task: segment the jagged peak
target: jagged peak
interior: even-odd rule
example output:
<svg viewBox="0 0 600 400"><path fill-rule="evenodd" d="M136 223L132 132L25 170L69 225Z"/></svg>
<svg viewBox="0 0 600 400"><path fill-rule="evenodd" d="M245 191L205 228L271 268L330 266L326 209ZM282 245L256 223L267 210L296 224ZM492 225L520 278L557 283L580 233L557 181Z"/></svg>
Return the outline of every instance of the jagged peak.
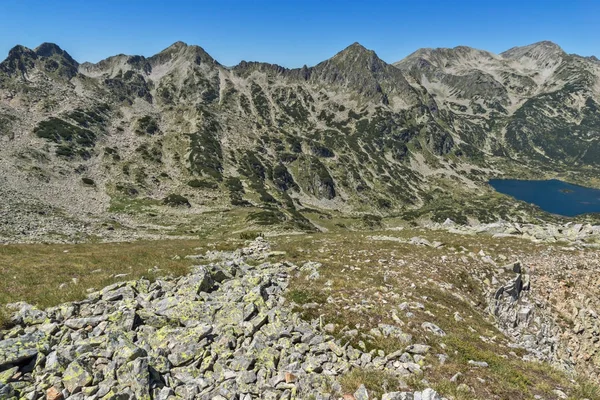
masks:
<svg viewBox="0 0 600 400"><path fill-rule="evenodd" d="M68 63L76 66L79 63L71 57L69 53L64 50L56 44L47 42L44 42L35 49L34 51L38 56L47 58L55 55L65 59Z"/></svg>
<svg viewBox="0 0 600 400"><path fill-rule="evenodd" d="M345 70L357 72L362 69L367 69L373 72L383 70L390 66L384 61L380 59L374 51L366 48L359 43L355 42L329 59L320 63L313 68L319 69L334 65L341 70Z"/></svg>
<svg viewBox="0 0 600 400"><path fill-rule="evenodd" d="M9 50L7 59L5 60L16 58L16 57L27 56L34 58L38 57L34 50L22 45L15 45L14 47Z"/></svg>
<svg viewBox="0 0 600 400"><path fill-rule="evenodd" d="M45 73L51 73L69 79L76 76L79 64L65 51L61 49L58 45L51 43L43 43L33 50L21 45L17 45L10 50L8 56L0 65L0 69L10 75L18 74L24 76L32 69L37 68Z"/></svg>
<svg viewBox="0 0 600 400"><path fill-rule="evenodd" d="M48 42L45 42L41 44L36 48L34 50L38 55L42 56L47 57L51 56L55 54L62 54L66 52L56 44Z"/></svg>
<svg viewBox="0 0 600 400"><path fill-rule="evenodd" d="M162 51L179 51L188 47L190 46L186 43L182 41L177 41Z"/></svg>
<svg viewBox="0 0 600 400"><path fill-rule="evenodd" d="M351 58L355 58L363 56L373 57L379 59L374 51L366 48L358 42L354 42L354 43L350 45L332 57L330 60L335 60Z"/></svg>
<svg viewBox="0 0 600 400"><path fill-rule="evenodd" d="M179 59L186 59L194 62L197 64L204 63L213 64L217 64L219 63L201 47L196 45L189 45L181 41L178 41L160 52L147 59L154 65L162 64Z"/></svg>
<svg viewBox="0 0 600 400"><path fill-rule="evenodd" d="M354 42L345 49L342 51L355 51L368 52L372 52L372 50L367 49L367 48L358 42Z"/></svg>

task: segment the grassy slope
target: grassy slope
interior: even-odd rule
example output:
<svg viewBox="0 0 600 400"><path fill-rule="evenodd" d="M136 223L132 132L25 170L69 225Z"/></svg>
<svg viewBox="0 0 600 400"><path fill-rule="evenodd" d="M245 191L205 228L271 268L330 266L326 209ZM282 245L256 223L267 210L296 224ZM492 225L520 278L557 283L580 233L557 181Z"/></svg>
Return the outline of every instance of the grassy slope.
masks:
<svg viewBox="0 0 600 400"><path fill-rule="evenodd" d="M212 248L215 244L205 240L166 240L162 241L146 241L114 243L66 244L33 244L0 246L0 276L4 277L0 293L0 305L18 301L25 301L43 308L66 302L85 298L88 289L100 289L117 281L137 279L141 277L152 279L160 276L186 274L195 261L183 258L188 254L197 254L204 250L193 250L200 247L204 249ZM0 307L0 326L8 323L7 316ZM114 277L120 274L126 276Z"/></svg>

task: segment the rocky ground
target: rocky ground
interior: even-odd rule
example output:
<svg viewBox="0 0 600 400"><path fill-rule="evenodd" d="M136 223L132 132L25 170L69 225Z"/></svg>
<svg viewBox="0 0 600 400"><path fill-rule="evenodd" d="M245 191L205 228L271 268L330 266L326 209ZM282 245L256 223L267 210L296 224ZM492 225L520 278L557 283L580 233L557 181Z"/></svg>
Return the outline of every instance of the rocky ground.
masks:
<svg viewBox="0 0 600 400"><path fill-rule="evenodd" d="M248 247L234 252L209 252L205 255L194 256L206 264L197 267L188 275L177 279L141 280L112 285L90 295L86 300L41 310L24 303L12 304L14 328L0 333L0 396L4 399L171 399L332 398L341 395L342 388L336 378L356 367L385 370L402 379L422 373L419 361L431 346L418 343L407 344L405 350L387 354L381 351L364 352L333 338L317 320L306 322L293 312L281 296L287 285L289 275L306 269L318 274L319 263L307 263L301 266L285 262L270 262L268 257L278 255L270 251L269 244L260 238ZM416 392L391 392L384 395L383 399L441 399L432 388ZM368 392L362 385L353 396L347 394L345 398L368 399ZM398 328L381 326L395 334L403 334Z"/></svg>
<svg viewBox="0 0 600 400"><path fill-rule="evenodd" d="M595 383L600 364L600 349L598 345L598 275L600 258L597 250L578 238L582 233L595 231L590 227L567 226L561 229L569 239L551 244L518 235L496 235L489 229L476 233L447 232L466 228L445 224L442 229L407 228L376 231L325 233L258 238L233 251L209 243L192 255L174 244L167 257L191 263L172 267L195 266L179 277L141 278L151 269L129 270L129 282L115 283L99 291L90 289L86 299L43 309L24 303L10 304L12 326L0 333L0 399L184 399L188 398L247 399L253 398L392 399L600 399L600 391ZM77 264L95 251L92 244L76 255L78 246L49 248L44 257ZM87 280L83 277L54 290L78 290L84 297ZM226 246L232 249L244 242L238 239ZM41 292L32 302L45 299ZM17 273L5 268L4 276ZM115 257L104 249L105 257Z"/></svg>
<svg viewBox="0 0 600 400"><path fill-rule="evenodd" d="M510 237L517 237L530 240L536 242L551 243L562 242L573 246L588 247L598 247L600 240L600 226L587 223L580 223L568 222L563 224L543 222L536 224L524 224L512 222L501 221L493 223L483 224L472 224L460 225L448 218L443 224L428 224L428 227L435 229L444 229L451 233L463 234L487 234L497 238Z"/></svg>

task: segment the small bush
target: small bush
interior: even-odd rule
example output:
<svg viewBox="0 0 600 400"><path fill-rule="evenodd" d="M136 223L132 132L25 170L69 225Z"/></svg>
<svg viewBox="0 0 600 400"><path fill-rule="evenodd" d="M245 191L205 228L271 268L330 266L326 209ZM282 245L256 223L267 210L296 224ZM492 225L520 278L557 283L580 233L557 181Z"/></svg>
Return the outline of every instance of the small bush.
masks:
<svg viewBox="0 0 600 400"><path fill-rule="evenodd" d="M163 204L166 205L174 207L184 206L187 207L191 207L191 204L190 204L188 199L183 196L175 194L170 194L163 200Z"/></svg>
<svg viewBox="0 0 600 400"><path fill-rule="evenodd" d="M94 186L95 184L95 183L92 179L85 177L83 177L82 180L82 182L86 185Z"/></svg>
<svg viewBox="0 0 600 400"><path fill-rule="evenodd" d="M195 179L188 182L188 186L195 188L213 189L217 189L219 185L215 182L206 180L203 180Z"/></svg>
<svg viewBox="0 0 600 400"><path fill-rule="evenodd" d="M259 237L264 237L264 234L260 232L243 232L241 233L240 234L240 239L243 240L254 240Z"/></svg>
<svg viewBox="0 0 600 400"><path fill-rule="evenodd" d="M159 131L159 127L157 121L153 117L149 116L145 116L137 121L136 133L140 135L146 134L153 135Z"/></svg>
<svg viewBox="0 0 600 400"><path fill-rule="evenodd" d="M260 211L249 214L247 218L247 222L253 222L259 225L274 225L285 221L286 219L285 215L281 212L276 210L266 210L264 211Z"/></svg>
<svg viewBox="0 0 600 400"><path fill-rule="evenodd" d="M382 217L374 215L366 214L362 216L362 220L363 224L370 228L378 228L382 226Z"/></svg>

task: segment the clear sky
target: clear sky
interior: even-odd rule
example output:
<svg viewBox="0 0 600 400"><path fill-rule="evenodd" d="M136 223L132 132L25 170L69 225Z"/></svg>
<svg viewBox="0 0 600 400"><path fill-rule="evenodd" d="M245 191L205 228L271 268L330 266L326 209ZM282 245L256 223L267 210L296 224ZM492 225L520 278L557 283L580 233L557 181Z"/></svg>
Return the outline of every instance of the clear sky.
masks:
<svg viewBox="0 0 600 400"><path fill-rule="evenodd" d="M54 42L70 53L76 60L96 62L109 56L121 53L151 56L178 40L199 45L224 65L235 65L241 60L270 62L290 67L310 66L326 59L356 41L373 50L387 62L397 61L421 47L450 47L465 45L498 53L511 47L546 40L554 41L569 53L600 56L600 1L594 0L463 0L362 1L356 0L244 0L0 0L0 59L4 59L11 48L18 43L33 48L44 42Z"/></svg>

